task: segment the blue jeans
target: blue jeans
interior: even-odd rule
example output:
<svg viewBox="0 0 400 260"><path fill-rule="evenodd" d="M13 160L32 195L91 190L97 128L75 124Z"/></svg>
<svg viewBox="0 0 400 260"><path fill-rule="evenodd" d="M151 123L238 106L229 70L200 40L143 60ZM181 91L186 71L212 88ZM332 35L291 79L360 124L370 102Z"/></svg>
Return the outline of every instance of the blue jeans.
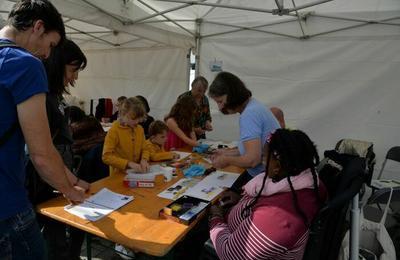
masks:
<svg viewBox="0 0 400 260"><path fill-rule="evenodd" d="M32 208L31 208L4 220L0 220L0 260L28 260L32 259L38 260L47 259L45 244L35 217L35 213Z"/></svg>

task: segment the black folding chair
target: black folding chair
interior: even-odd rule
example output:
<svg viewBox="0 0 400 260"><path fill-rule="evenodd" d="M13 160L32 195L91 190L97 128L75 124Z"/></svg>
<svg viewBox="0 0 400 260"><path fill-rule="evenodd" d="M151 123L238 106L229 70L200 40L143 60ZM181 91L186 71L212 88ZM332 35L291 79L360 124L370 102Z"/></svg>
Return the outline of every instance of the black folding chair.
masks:
<svg viewBox="0 0 400 260"><path fill-rule="evenodd" d="M379 180L383 174L384 168L386 165L387 160L392 160L400 163L400 146L395 146L391 148L390 148L386 155L385 159L383 162L382 167L379 174L377 179Z"/></svg>
<svg viewBox="0 0 400 260"><path fill-rule="evenodd" d="M330 195L330 198L315 218L310 228L310 233L303 260L336 260L338 256L341 243L346 230L348 226L346 219L347 212L354 197L358 196L362 186L368 178L368 171L366 171L366 165L365 158L355 157L349 159L348 155L341 155L343 160L340 164L344 166L342 171L336 175L336 187ZM322 180L327 176L320 175Z"/></svg>
<svg viewBox="0 0 400 260"><path fill-rule="evenodd" d="M386 204L388 200L391 190L390 188L382 188L375 191L369 198L367 202L367 206L365 208L364 214L366 218L375 221L379 221L383 213L383 211L379 204ZM400 187L394 187L393 190L390 208L392 209L392 214L388 214L388 221L385 223L389 223L389 227L395 223L392 223L400 220L400 212L393 209L392 205L400 202ZM378 207L373 207L368 205L375 205ZM395 220L392 220L394 216Z"/></svg>
<svg viewBox="0 0 400 260"><path fill-rule="evenodd" d="M381 211L380 203L381 203L379 199L377 199L387 192L387 186L384 184L388 184L392 185L389 180L381 180L387 161L388 160L390 160L395 161L400 163L400 146L395 146L391 148L390 148L387 153L378 176L377 180L372 180L371 185L372 190L372 194L370 198L369 199L369 203L367 204L376 204ZM377 190L382 190L384 191L380 192L375 196L374 196ZM392 201L399 202L399 200L398 200L394 200ZM376 202L371 202L374 201Z"/></svg>

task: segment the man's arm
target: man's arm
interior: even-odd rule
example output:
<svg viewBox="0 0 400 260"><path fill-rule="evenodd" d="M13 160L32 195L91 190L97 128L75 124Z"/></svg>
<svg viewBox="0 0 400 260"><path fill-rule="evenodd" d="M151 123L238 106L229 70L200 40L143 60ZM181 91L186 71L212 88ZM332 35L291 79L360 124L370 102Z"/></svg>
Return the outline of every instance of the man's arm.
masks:
<svg viewBox="0 0 400 260"><path fill-rule="evenodd" d="M71 200L73 202L80 202L84 200L84 193L80 190L75 189L72 184L67 178L64 166L62 159L52 143L46 112L45 101L45 94L37 94L17 105L18 118L26 143L27 143L31 158L34 165L40 175L45 181L65 195L67 199Z"/></svg>

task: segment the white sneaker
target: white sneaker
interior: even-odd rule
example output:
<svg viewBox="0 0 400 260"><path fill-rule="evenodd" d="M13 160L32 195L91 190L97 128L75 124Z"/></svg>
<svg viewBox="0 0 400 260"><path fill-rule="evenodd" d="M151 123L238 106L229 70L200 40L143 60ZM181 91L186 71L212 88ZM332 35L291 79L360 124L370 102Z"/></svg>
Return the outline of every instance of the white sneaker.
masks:
<svg viewBox="0 0 400 260"><path fill-rule="evenodd" d="M115 250L120 257L127 260L135 259L135 255L133 251L128 248L125 247L121 245L116 243L115 246Z"/></svg>

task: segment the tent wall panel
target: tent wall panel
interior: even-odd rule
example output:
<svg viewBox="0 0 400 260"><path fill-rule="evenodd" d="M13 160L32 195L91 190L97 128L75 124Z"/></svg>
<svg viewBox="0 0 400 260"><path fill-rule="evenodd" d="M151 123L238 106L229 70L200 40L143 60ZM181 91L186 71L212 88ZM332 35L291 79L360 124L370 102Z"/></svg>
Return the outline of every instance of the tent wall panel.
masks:
<svg viewBox="0 0 400 260"><path fill-rule="evenodd" d="M96 99L102 97L109 97L115 100L118 97L124 95L128 97L139 95L147 97L151 107L151 115L157 118L161 118L167 113L179 94L186 91L186 73L187 67L186 50L175 48L162 48L158 49L148 49L134 50L120 49L97 51L84 51L88 59L88 65L86 69L79 74L79 79L76 87L71 89L71 94L76 96L84 100L87 112L90 99Z"/></svg>
<svg viewBox="0 0 400 260"><path fill-rule="evenodd" d="M232 72L240 77L252 91L254 96L268 106L280 106L284 111L288 127L301 129L308 133L318 146L320 152L333 147L340 138L350 138L373 141L379 158L378 166L389 148L395 145L400 145L400 88L399 84L400 66L400 37L375 37L371 30L369 37L337 37L329 36L329 40L325 37L319 37L304 41L287 39L271 40L249 32L216 38L203 39L201 47L201 74L207 77L211 83L217 73L209 70L209 62L215 60L223 60L223 70ZM215 131L208 136L218 139L238 138L237 119L225 118L217 112L215 103L211 101L214 113L218 119L217 124L225 126L222 128L214 127ZM400 30L394 26L393 30Z"/></svg>

